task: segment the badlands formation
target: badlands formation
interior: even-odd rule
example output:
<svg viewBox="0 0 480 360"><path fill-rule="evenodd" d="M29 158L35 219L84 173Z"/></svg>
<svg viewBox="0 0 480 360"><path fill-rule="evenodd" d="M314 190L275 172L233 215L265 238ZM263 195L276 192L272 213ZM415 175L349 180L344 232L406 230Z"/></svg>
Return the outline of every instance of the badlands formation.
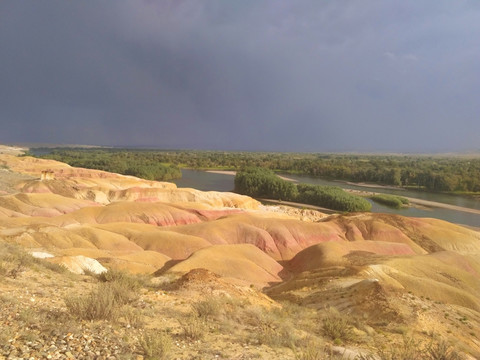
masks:
<svg viewBox="0 0 480 360"><path fill-rule="evenodd" d="M104 268L121 270L136 274L152 274L157 281L203 281L224 294L248 294L249 300L281 308L286 302L319 313L318 325L311 334L321 338L345 358L357 356L363 348L369 354L376 354L378 349L401 343L407 335L426 345L433 338L442 340L465 358L480 358L480 232L436 219L410 218L395 215L364 213L326 215L310 210L264 206L252 198L232 193L204 192L193 189L181 189L170 183L156 182L99 171L71 167L63 163L4 153L0 154L0 241L4 244L16 244L35 254L44 254L49 262L61 264L76 273L101 272ZM322 332L321 319L332 308L351 320L349 327L357 336L353 342L329 339ZM281 351L282 356L259 350L259 358L298 358L303 346L297 345L295 352L289 348ZM251 353L244 348L222 358L248 359ZM189 355L179 352L177 358L196 358Z"/></svg>

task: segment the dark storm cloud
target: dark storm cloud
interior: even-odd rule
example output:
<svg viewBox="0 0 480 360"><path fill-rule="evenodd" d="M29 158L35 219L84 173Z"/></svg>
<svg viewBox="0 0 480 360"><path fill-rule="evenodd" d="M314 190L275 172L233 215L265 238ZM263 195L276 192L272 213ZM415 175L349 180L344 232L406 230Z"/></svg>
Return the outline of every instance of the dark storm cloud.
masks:
<svg viewBox="0 0 480 360"><path fill-rule="evenodd" d="M478 148L480 143L480 104L477 100L480 89L480 8L477 1L285 1L94 1L21 1L0 2L0 142L42 142L222 149L327 151L446 151Z"/></svg>

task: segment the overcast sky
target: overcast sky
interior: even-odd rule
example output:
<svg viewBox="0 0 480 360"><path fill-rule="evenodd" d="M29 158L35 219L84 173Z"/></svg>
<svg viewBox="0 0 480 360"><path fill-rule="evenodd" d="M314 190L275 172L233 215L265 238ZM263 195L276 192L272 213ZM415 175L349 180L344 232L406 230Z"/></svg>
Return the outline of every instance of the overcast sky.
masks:
<svg viewBox="0 0 480 360"><path fill-rule="evenodd" d="M1 0L0 8L0 143L37 142L225 150L430 152L480 150L480 1L446 0L227 0L73 1Z"/></svg>

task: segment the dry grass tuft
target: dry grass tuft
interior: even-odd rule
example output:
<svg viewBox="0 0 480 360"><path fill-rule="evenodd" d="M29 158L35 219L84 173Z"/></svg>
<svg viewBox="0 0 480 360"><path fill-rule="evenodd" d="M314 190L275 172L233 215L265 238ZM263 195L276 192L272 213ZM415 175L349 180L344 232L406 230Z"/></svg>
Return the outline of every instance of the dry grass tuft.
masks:
<svg viewBox="0 0 480 360"><path fill-rule="evenodd" d="M334 309L329 309L327 314L322 320L322 330L324 335L330 339L339 342L347 342L353 340L353 334L352 329L350 323L346 317Z"/></svg>
<svg viewBox="0 0 480 360"><path fill-rule="evenodd" d="M458 360L462 359L462 358L453 347L448 344L445 340L441 339L441 340L430 343L427 347L426 351L428 359L435 360Z"/></svg>
<svg viewBox="0 0 480 360"><path fill-rule="evenodd" d="M225 304L221 300L217 298L212 297L208 297L207 299L193 303L192 308L195 314L199 317L205 319L209 319L217 317L222 313Z"/></svg>
<svg viewBox="0 0 480 360"><path fill-rule="evenodd" d="M62 265L51 263L43 259L34 258L31 254L27 252L20 246L2 241L0 241L0 276L16 279L22 273L28 269L38 270L40 268L49 270L58 273L66 273L68 270Z"/></svg>
<svg viewBox="0 0 480 360"><path fill-rule="evenodd" d="M295 360L321 360L325 359L325 355L323 351L319 348L315 346L310 346L312 347L307 347L298 352L299 351L295 351Z"/></svg>
<svg viewBox="0 0 480 360"><path fill-rule="evenodd" d="M205 319L200 318L197 316L190 314L186 319L182 320L178 320L183 330L183 336L188 339L193 340L199 340L203 338L208 331L208 327L206 323Z"/></svg>
<svg viewBox="0 0 480 360"><path fill-rule="evenodd" d="M72 296L66 298L65 302L69 312L74 316L86 320L112 320L119 315L119 308L125 305L130 304L138 298L138 290L140 286L139 282L132 276L121 272L113 272L108 275L99 276L100 280L105 282L100 283L96 290L87 295L82 297ZM134 315L133 314L124 314L124 316ZM131 316L128 320L133 320ZM134 322L138 325L138 320Z"/></svg>
<svg viewBox="0 0 480 360"><path fill-rule="evenodd" d="M120 284L124 287L134 291L146 286L148 281L147 277L145 276L131 274L121 270L113 269L109 269L109 270L98 275L94 275L100 282L107 283L115 283Z"/></svg>
<svg viewBox="0 0 480 360"><path fill-rule="evenodd" d="M143 350L147 360L166 360L170 358L171 350L173 346L173 342L170 336L164 332L151 330L144 333L142 338L140 340L140 345Z"/></svg>
<svg viewBox="0 0 480 360"><path fill-rule="evenodd" d="M125 321L126 324L134 328L142 328L144 325L144 320L141 311L130 306L125 306L121 308L121 316Z"/></svg>
<svg viewBox="0 0 480 360"><path fill-rule="evenodd" d="M294 348L299 343L300 339L296 334L296 329L292 326L293 321L280 311L273 309L270 310L259 306L247 308L245 314L247 323L255 329L254 334L251 339L252 342L256 342L260 344L264 344L271 347L285 347Z"/></svg>
<svg viewBox="0 0 480 360"><path fill-rule="evenodd" d="M381 347L377 355L363 355L358 357L358 360L437 360L459 360L463 359L454 348L442 339L436 341L432 340L429 344L425 345L423 342L415 340L411 337L404 336L401 344L395 344L386 349Z"/></svg>
<svg viewBox="0 0 480 360"><path fill-rule="evenodd" d="M72 296L66 298L65 303L70 314L78 318L86 320L112 320L118 315L118 307L116 291L110 286L101 286L84 297Z"/></svg>

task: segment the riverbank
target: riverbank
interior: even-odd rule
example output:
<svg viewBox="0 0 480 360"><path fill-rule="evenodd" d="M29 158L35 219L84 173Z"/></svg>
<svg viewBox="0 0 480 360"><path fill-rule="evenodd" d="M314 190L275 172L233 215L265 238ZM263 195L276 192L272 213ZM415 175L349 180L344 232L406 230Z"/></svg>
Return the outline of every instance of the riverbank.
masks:
<svg viewBox="0 0 480 360"><path fill-rule="evenodd" d="M257 200L264 204L282 205L287 206L298 208L302 208L319 211L326 214L331 214L338 213L338 211L333 210L313 205L294 202L285 201L281 200L267 199L263 198L259 198L255 200Z"/></svg>
<svg viewBox="0 0 480 360"><path fill-rule="evenodd" d="M430 207L440 208L457 211L480 215L480 210L476 209L468 208L454 205L437 202L419 199L414 198L406 197L412 204L416 204L421 206Z"/></svg>
<svg viewBox="0 0 480 360"><path fill-rule="evenodd" d="M480 215L480 210L455 205L432 201L410 197L406 197L413 206L423 208L436 208L445 209ZM372 188L389 189L400 190L403 188L361 183L355 183L340 181L337 182L341 183L358 186L371 189ZM279 202L275 202L275 200L261 199L259 201L266 201L278 203L281 203L292 206L308 208L326 212L328 209L305 204L284 202L286 201ZM348 189L343 189L348 192L357 195L367 197L380 194L381 193L370 191L364 191ZM235 176L237 171L212 170L208 170L205 172ZM298 182L298 180L293 179L283 176L277 175L284 180L294 182Z"/></svg>
<svg viewBox="0 0 480 360"><path fill-rule="evenodd" d="M236 175L236 171L219 170L205 170L205 172L210 173L226 175L230 175L234 176Z"/></svg>
<svg viewBox="0 0 480 360"><path fill-rule="evenodd" d="M459 211L480 215L480 210L448 204L444 203L426 200L410 197L403 197L410 201L410 205L417 206L423 208L441 208L450 210ZM343 189L348 192L359 196L370 197L376 195L381 195L383 194L375 192L367 191L363 191L348 189Z"/></svg>
<svg viewBox="0 0 480 360"><path fill-rule="evenodd" d="M472 209L441 203L412 198L407 198L413 206L417 205L428 208L442 208L456 211L460 211L475 214L480 215L480 210ZM277 200L260 198L256 199L264 203L269 204L284 205L315 210L328 214L339 213L333 210L317 206L307 204L292 202ZM473 229L479 229L476 227L470 227ZM374 192L370 194L375 194Z"/></svg>
<svg viewBox="0 0 480 360"><path fill-rule="evenodd" d="M236 175L236 171L218 170L206 170L205 172L217 174L228 175L234 176ZM285 176L279 175L277 174L278 177L284 180L291 182L297 183L298 181L294 179L289 178Z"/></svg>
<svg viewBox="0 0 480 360"><path fill-rule="evenodd" d="M358 183L346 181L338 180L334 180L335 182L344 183L344 184L356 186L368 188L379 188L389 190L397 190L404 191L405 189L401 187L397 186L393 186L376 184L362 183L363 182Z"/></svg>

